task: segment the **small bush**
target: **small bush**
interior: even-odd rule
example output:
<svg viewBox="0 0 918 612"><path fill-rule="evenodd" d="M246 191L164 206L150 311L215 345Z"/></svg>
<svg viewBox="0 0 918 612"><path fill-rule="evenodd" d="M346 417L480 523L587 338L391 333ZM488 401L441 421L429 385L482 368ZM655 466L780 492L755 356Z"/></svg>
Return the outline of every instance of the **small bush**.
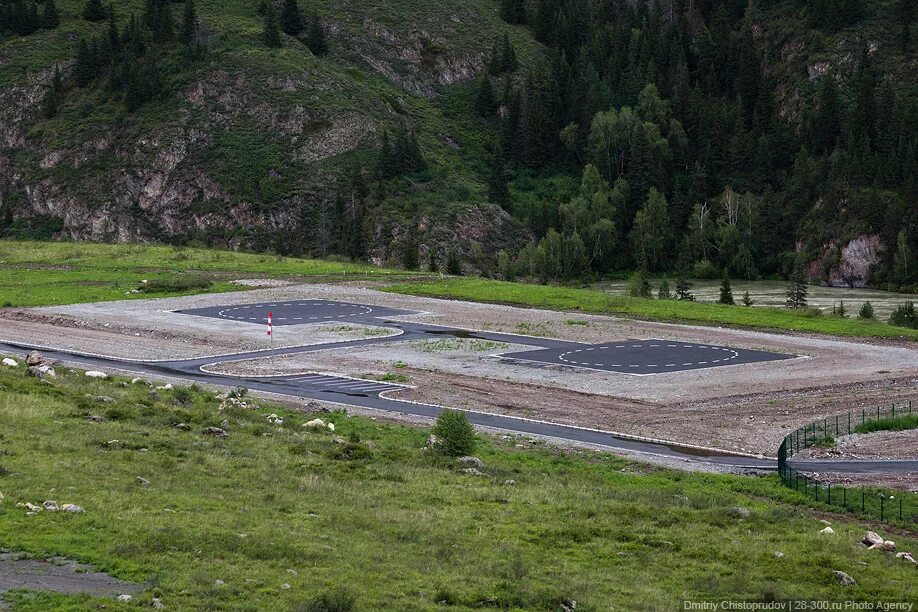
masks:
<svg viewBox="0 0 918 612"><path fill-rule="evenodd" d="M871 320L875 319L874 309L872 305L869 300L864 302L858 314L858 318L867 320Z"/></svg>
<svg viewBox="0 0 918 612"><path fill-rule="evenodd" d="M327 592L309 601L294 608L297 612L349 612L355 609L355 599L351 593L341 589L336 589Z"/></svg>
<svg viewBox="0 0 918 612"><path fill-rule="evenodd" d="M475 440L475 433L467 415L463 412L452 410L444 410L438 417L433 432L437 439L437 450L448 456L458 457L471 454L474 448Z"/></svg>
<svg viewBox="0 0 918 612"><path fill-rule="evenodd" d="M918 329L918 314L915 309L913 301L908 301L904 304L899 306L890 316L889 323L894 326L905 327L913 329Z"/></svg>
<svg viewBox="0 0 918 612"><path fill-rule="evenodd" d="M192 275L186 276L170 277L150 280L139 287L139 290L144 293L163 293L182 292L208 289L212 283L208 280L200 276Z"/></svg>
<svg viewBox="0 0 918 612"><path fill-rule="evenodd" d="M695 263L692 270L692 276L699 279L714 279L718 276L717 271L712 262L706 259L704 259Z"/></svg>

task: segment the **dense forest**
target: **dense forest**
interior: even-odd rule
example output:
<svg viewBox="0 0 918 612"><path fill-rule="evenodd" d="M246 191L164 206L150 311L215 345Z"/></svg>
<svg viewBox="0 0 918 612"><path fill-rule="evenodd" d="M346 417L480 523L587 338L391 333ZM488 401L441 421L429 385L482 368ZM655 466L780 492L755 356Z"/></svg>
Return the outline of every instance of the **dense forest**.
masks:
<svg viewBox="0 0 918 612"><path fill-rule="evenodd" d="M868 281L876 286L910 288L918 284L918 97L914 80L895 79L889 57L915 63L914 0L884 2L807 0L803 9L777 0L655 0L641 4L620 0L493 0L504 29L489 48L478 49L484 60L473 83L455 86L465 101L452 117L480 138L475 164L484 199L503 210L517 238L500 249L470 251L461 235L434 243L418 230L447 196L433 190L423 206L392 204L435 183L430 147L410 114L381 126L370 154L347 157L331 195L320 205L289 211L295 221L269 243L254 234L249 246L299 254L381 259L403 265L554 282L586 281L636 270L701 277L787 277L800 268L814 281L860 282L865 274L845 271L857 263L869 266ZM55 68L39 109L45 121L52 120L63 105L92 90L130 115L150 103L175 95L169 74L208 69L208 54L220 47L219 34L200 16L194 1L146 0L136 14L97 0L86 0L78 18L99 26L74 43L73 60L63 71ZM895 40L856 36L837 69L810 75L805 83L790 83L760 13L790 7L805 16L804 32L817 43L866 23L894 23ZM261 27L257 45L281 49L292 36L317 59L335 51L328 20L311 5L284 0L251 5ZM0 34L22 36L57 27L61 17L53 0L3 0L0 4ZM289 202L273 192L276 180L254 177L243 190L260 207ZM519 52L521 31L533 39L535 51ZM201 239L199 234L175 234L170 240ZM5 206L6 224L13 226L11 206ZM434 44L425 42L423 52L438 53Z"/></svg>
<svg viewBox="0 0 918 612"><path fill-rule="evenodd" d="M708 278L722 271L743 278L790 273L794 266L821 257L819 276L838 263L838 247L823 250L833 235L877 232L891 248L872 272L875 284L909 285L918 280L918 183L918 102L913 84L905 90L875 67L868 41L864 40L848 74L819 77L798 116L783 116L744 0L646 3L541 0L531 9L520 0L503 0L501 14L508 22L525 23L549 50L548 61L514 78L493 70L482 79L477 109L501 127L493 193L502 194L500 202L530 229L536 241L500 265L503 276L527 275L549 280L581 278L634 267L658 271L679 269ZM508 178L501 166L551 172L581 172L579 192L568 201L549 206L516 203L501 186ZM808 1L809 28L841 29L878 9L876 3L848 0L840 3ZM913 2L902 0L890 7L902 28L896 44L909 50ZM502 91L492 116L489 90Z"/></svg>

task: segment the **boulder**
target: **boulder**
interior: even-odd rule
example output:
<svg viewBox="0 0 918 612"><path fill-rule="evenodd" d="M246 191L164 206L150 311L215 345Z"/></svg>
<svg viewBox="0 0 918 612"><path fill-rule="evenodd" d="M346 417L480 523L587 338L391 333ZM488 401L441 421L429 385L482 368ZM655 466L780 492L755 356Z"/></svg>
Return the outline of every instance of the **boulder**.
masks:
<svg viewBox="0 0 918 612"><path fill-rule="evenodd" d="M107 404L114 403L117 401L113 398L108 396L88 396L94 401L100 403L105 403Z"/></svg>
<svg viewBox="0 0 918 612"><path fill-rule="evenodd" d="M172 425L172 427L180 430L187 431L191 429L190 425L186 423L177 423Z"/></svg>
<svg viewBox="0 0 918 612"><path fill-rule="evenodd" d="M830 526L826 526L824 529L820 530L820 534L830 535L834 535L836 532Z"/></svg>
<svg viewBox="0 0 918 612"><path fill-rule="evenodd" d="M872 545L868 548L871 550L881 550L889 552L895 552L896 546L893 541L885 541L880 543Z"/></svg>
<svg viewBox="0 0 918 612"><path fill-rule="evenodd" d="M431 449L435 448L438 443L438 437L432 433L427 439L425 445L424 449Z"/></svg>
<svg viewBox="0 0 918 612"><path fill-rule="evenodd" d="M902 559L913 564L918 565L918 561L913 557L912 553L908 552L900 552L895 554L897 559Z"/></svg>
<svg viewBox="0 0 918 612"><path fill-rule="evenodd" d="M43 506L44 510L51 511L58 511L59 509L58 503L55 501L44 501Z"/></svg>
<svg viewBox="0 0 918 612"><path fill-rule="evenodd" d="M167 384L160 386L156 387L156 390L171 390L174 388L172 384L171 383L167 383Z"/></svg>
<svg viewBox="0 0 918 612"><path fill-rule="evenodd" d="M52 378L56 377L56 372L52 367L44 365L37 365L35 366L29 366L27 370L27 375L42 380L46 378Z"/></svg>
<svg viewBox="0 0 918 612"><path fill-rule="evenodd" d="M65 512L76 513L81 513L84 511L82 507L71 503L67 503L69 504L64 504L60 509Z"/></svg>
<svg viewBox="0 0 918 612"><path fill-rule="evenodd" d="M474 467L478 469L484 469L484 465L482 461L478 458L473 456L462 456L457 459L458 463L469 466Z"/></svg>
<svg viewBox="0 0 918 612"><path fill-rule="evenodd" d="M206 427L202 432L203 435L205 435L223 438L229 437L227 433L224 429L217 427Z"/></svg>
<svg viewBox="0 0 918 612"><path fill-rule="evenodd" d="M98 415L90 415L86 417L87 422L88 421L97 423L106 422L107 420L104 416Z"/></svg>
<svg viewBox="0 0 918 612"><path fill-rule="evenodd" d="M735 517L745 519L751 517L751 512L747 508L743 507L735 507L730 510L730 514Z"/></svg>
<svg viewBox="0 0 918 612"><path fill-rule="evenodd" d="M484 473L477 469L473 467L461 469L460 468L459 473L476 476L482 476L486 477L489 474Z"/></svg>
<svg viewBox="0 0 918 612"><path fill-rule="evenodd" d="M147 479L143 477L139 476L137 476L135 480L139 485L144 486L149 486L151 482Z"/></svg>
<svg viewBox="0 0 918 612"><path fill-rule="evenodd" d="M145 382L142 378L136 377L131 380L131 384L146 384L146 380Z"/></svg>
<svg viewBox="0 0 918 612"><path fill-rule="evenodd" d="M327 425L327 428L331 431L335 431L335 426L333 422L329 422ZM281 420L280 422L282 422Z"/></svg>
<svg viewBox="0 0 918 612"><path fill-rule="evenodd" d="M854 586L858 583L849 575L843 571L835 570L834 569L833 573L836 579L840 585L845 586Z"/></svg>
<svg viewBox="0 0 918 612"><path fill-rule="evenodd" d="M32 366L36 366L42 364L44 361L44 357L40 352L36 351L31 351L26 357L25 361L27 365Z"/></svg>
<svg viewBox="0 0 918 612"><path fill-rule="evenodd" d="M321 419L317 418L312 420L305 423L303 427L316 428L325 428L326 426L325 422Z"/></svg>
<svg viewBox="0 0 918 612"><path fill-rule="evenodd" d="M862 539L862 543L866 544L869 547L879 544L883 544L884 540L880 535L873 531L867 531Z"/></svg>
<svg viewBox="0 0 918 612"><path fill-rule="evenodd" d="M9 358L5 358L1 361L3 366L12 367L16 367L18 366L18 362L16 360Z"/></svg>
<svg viewBox="0 0 918 612"><path fill-rule="evenodd" d="M105 373L100 371L94 371L86 371L85 374L86 377L97 379L105 379L109 376Z"/></svg>

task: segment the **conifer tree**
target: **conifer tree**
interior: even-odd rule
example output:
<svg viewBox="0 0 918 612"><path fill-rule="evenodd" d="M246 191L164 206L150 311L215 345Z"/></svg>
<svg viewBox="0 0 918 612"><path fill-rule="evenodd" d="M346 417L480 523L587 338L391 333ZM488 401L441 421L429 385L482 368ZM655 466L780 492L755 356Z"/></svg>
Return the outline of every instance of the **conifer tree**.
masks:
<svg viewBox="0 0 918 612"><path fill-rule="evenodd" d="M101 2L101 0L87 0L82 13L84 19L91 22L99 22L106 18L106 11Z"/></svg>
<svg viewBox="0 0 918 612"><path fill-rule="evenodd" d="M786 306L791 309L795 310L807 307L808 282L802 265L796 265L789 281L786 293Z"/></svg>
<svg viewBox="0 0 918 612"><path fill-rule="evenodd" d="M463 272L461 262L457 253L454 249L451 249L448 254L444 272L452 276L461 276Z"/></svg>
<svg viewBox="0 0 918 612"><path fill-rule="evenodd" d="M329 46L325 35L325 31L320 18L317 14L313 13L310 21L306 39L306 43L311 52L317 56L325 56L329 51Z"/></svg>
<svg viewBox="0 0 918 612"><path fill-rule="evenodd" d="M75 83L80 87L84 87L92 82L95 78L97 74L96 69L97 60L90 46L85 39L81 39L78 48L76 60L73 73Z"/></svg>
<svg viewBox="0 0 918 612"><path fill-rule="evenodd" d="M858 318L867 320L871 320L875 319L874 309L870 301L868 300L864 302L858 314Z"/></svg>
<svg viewBox="0 0 918 612"><path fill-rule="evenodd" d="M676 288L676 299L680 301L695 301L695 296L690 292L691 285L683 273L680 273L677 279Z"/></svg>
<svg viewBox="0 0 918 612"><path fill-rule="evenodd" d="M725 269L721 284L719 298L718 302L721 304L730 305L734 305L735 303L732 292L732 285L727 271Z"/></svg>
<svg viewBox="0 0 918 612"><path fill-rule="evenodd" d="M499 151L494 155L491 167L491 171L488 178L488 197L490 201L501 206L501 208L508 209L510 205L511 201L509 190L507 184L507 176L503 160Z"/></svg>
<svg viewBox="0 0 918 612"><path fill-rule="evenodd" d="M665 273L661 280L659 287L657 296L659 300L667 300L672 299L672 295L670 289L669 282Z"/></svg>
<svg viewBox="0 0 918 612"><path fill-rule="evenodd" d="M742 300L742 304L746 307L750 307L754 305L755 301L750 295L748 290L743 292Z"/></svg>
<svg viewBox="0 0 918 612"><path fill-rule="evenodd" d="M433 248L428 249L428 270L430 273L434 273L438 272L439 267L438 266L437 255Z"/></svg>
<svg viewBox="0 0 918 612"><path fill-rule="evenodd" d="M280 20L280 27L287 35L295 36L301 33L303 29L303 21L302 14L296 0L284 0L282 6Z"/></svg>
<svg viewBox="0 0 918 612"><path fill-rule="evenodd" d="M53 29L58 27L60 20L59 12L57 8L54 0L46 0L41 18L41 27L45 29Z"/></svg>
<svg viewBox="0 0 918 612"><path fill-rule="evenodd" d="M179 42L189 47L195 45L197 41L198 20L194 0L185 0L185 4L181 29L179 35Z"/></svg>
<svg viewBox="0 0 918 612"><path fill-rule="evenodd" d="M59 69L55 67L54 74L50 85L42 100L42 113L45 118L52 118L57 115L63 92L63 87Z"/></svg>
<svg viewBox="0 0 918 612"><path fill-rule="evenodd" d="M494 94L489 74L486 68L479 80L474 103L474 109L476 114L481 117L491 117L494 113L495 105Z"/></svg>
<svg viewBox="0 0 918 612"><path fill-rule="evenodd" d="M267 2L265 7L264 20L264 27L262 37L263 41L268 47L277 48L282 46L282 41L280 35L278 20L275 10L271 2Z"/></svg>

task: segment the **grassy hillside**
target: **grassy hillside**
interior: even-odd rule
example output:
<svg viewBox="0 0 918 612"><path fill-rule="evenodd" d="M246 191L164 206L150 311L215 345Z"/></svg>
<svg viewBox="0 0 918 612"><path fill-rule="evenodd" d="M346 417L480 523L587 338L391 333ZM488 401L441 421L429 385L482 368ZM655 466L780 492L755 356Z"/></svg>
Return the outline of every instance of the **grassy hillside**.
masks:
<svg viewBox="0 0 918 612"><path fill-rule="evenodd" d="M158 596L168 609L301 610L560 609L563 601L576 600L578 610L675 609L684 598L772 600L791 598L867 601L913 601L917 596L913 567L890 554L867 550L858 544L866 525L830 517L837 535L821 535L819 519L773 477L758 479L665 471L600 454L561 454L536 444L480 439L476 451L488 476L462 475L456 462L422 450L428 431L334 413L319 416L336 424L336 432L306 430L301 424L313 417L261 402L221 410L213 393L193 388L151 393L146 385L91 380L62 368L50 386L25 376L23 367L0 371L0 547L40 557L60 555L92 563L118 577L151 585L129 605L105 601L107 609L131 609ZM104 603L94 597L20 593L6 595L21 610L86 609ZM82 514L41 512L31 516L16 503L48 500L83 506ZM910 534L892 535L900 550L914 550L918 543ZM202 436L204 427L221 426L226 419L227 439ZM832 574L837 569L852 575L858 586L841 587ZM338 608L320 606L323 597L353 602ZM269 423L270 413L284 421Z"/></svg>

